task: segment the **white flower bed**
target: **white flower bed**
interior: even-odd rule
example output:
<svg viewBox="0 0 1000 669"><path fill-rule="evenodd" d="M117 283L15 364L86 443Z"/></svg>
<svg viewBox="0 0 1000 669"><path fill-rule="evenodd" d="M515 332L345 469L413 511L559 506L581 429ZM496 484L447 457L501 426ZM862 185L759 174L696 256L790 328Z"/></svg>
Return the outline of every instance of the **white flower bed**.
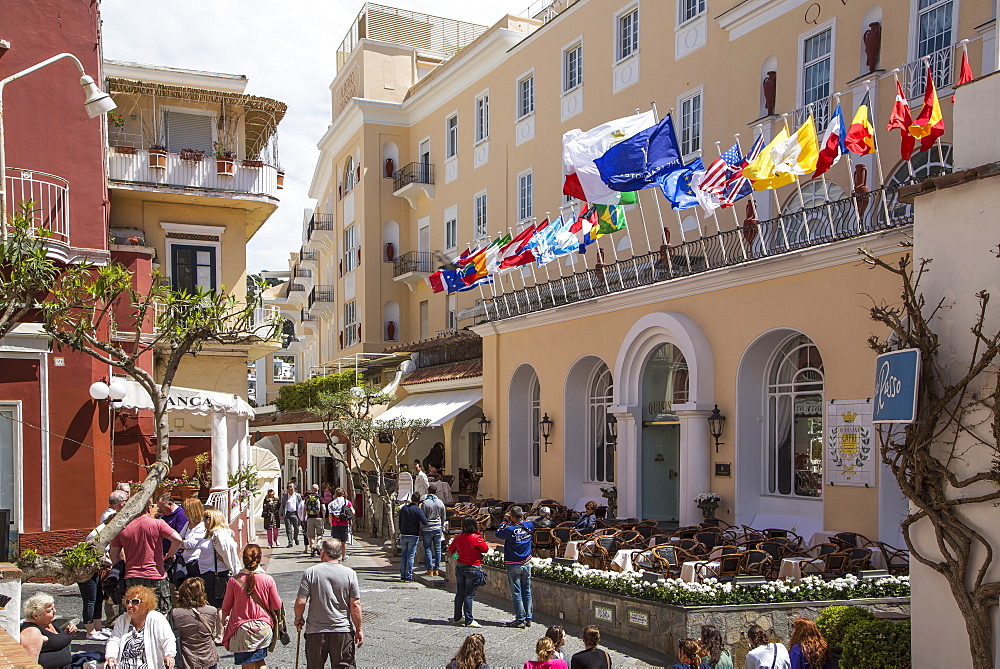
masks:
<svg viewBox="0 0 1000 669"><path fill-rule="evenodd" d="M807 576L798 581L775 580L754 587L739 587L730 582L722 583L712 578L693 583L677 579L667 579L661 583L652 583L644 580L640 572L614 572L591 568L579 563L569 566L557 565L552 559L532 558L533 577L679 606L699 606L808 601L846 600L864 598L910 597L908 576L891 576L876 580L862 580L853 575L827 581L817 576ZM483 564L504 569L503 552L498 549L484 556Z"/></svg>

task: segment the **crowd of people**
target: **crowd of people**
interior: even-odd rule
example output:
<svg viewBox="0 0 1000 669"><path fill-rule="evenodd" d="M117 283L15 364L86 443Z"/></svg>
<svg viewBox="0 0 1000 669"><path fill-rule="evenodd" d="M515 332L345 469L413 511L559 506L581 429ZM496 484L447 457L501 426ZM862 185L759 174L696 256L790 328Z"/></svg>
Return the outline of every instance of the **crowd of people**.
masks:
<svg viewBox="0 0 1000 669"><path fill-rule="evenodd" d="M262 548L250 543L241 550L223 512L191 497L178 506L168 493L156 498L111 540L106 557L112 567L79 584L83 605L82 621L88 640L105 642L104 653L89 653L85 659L104 660L108 669L151 669L160 668L215 669L219 663L218 645L232 652L235 663L249 669L262 668L278 640L288 643L283 606L275 581L262 569ZM356 650L364 643L360 595L357 573L343 564L355 509L342 488L315 485L303 496L292 481L280 498L270 489L261 505L268 546L274 548L283 524L288 548L299 544L300 528L305 552L321 560L303 572L293 606L295 627L305 636L306 667L354 666ZM433 483L420 485L421 466L416 462L418 489L399 510L400 580L411 581L418 544L423 544L427 576L439 576L446 511ZM534 522L526 519L522 507L510 506L494 535L501 541L514 618L505 625L525 630L534 624L531 585L534 528L551 523L549 509L541 507ZM745 665L747 669L830 669L831 651L812 620L797 618L787 647L755 624L745 632L750 648ZM40 592L25 601L20 643L43 668L66 668L82 659L71 652L71 636L78 631L73 623L57 629L53 596ZM491 549L474 517L467 516L446 551L454 563L455 598L452 625L481 628L472 611L477 589L487 582L481 559ZM535 644L535 658L525 661L523 669L611 669L611 655L600 646L600 628L590 625L582 631L584 650L565 657L566 633L555 624ZM733 659L718 628L704 624L700 639L682 638L677 645L678 662L671 669L733 669ZM447 666L451 669L481 669L488 666L485 636L469 634ZM103 531L128 500L128 492L120 489L110 494L108 507L91 537ZM596 504L591 501L577 525L592 528ZM103 628L102 604L109 609L110 629Z"/></svg>

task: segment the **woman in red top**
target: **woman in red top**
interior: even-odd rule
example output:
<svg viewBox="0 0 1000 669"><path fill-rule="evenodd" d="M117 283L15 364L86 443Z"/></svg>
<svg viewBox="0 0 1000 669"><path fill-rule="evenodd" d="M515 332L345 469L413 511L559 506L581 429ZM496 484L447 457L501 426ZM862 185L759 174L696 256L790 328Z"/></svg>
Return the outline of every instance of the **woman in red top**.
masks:
<svg viewBox="0 0 1000 669"><path fill-rule="evenodd" d="M476 590L485 582L485 576L481 568L483 554L489 551L489 547L481 535L475 519L467 515L462 521L462 531L449 545L448 552L457 558L456 565L456 593L454 603L454 618L450 619L453 624L477 628L482 627L472 616L472 605Z"/></svg>

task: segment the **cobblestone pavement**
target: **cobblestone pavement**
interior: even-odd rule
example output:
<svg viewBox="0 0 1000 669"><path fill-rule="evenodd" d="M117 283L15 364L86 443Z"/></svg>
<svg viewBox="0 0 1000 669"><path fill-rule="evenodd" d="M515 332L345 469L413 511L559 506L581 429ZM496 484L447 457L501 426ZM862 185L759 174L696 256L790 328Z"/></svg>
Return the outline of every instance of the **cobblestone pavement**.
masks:
<svg viewBox="0 0 1000 669"><path fill-rule="evenodd" d="M446 619L452 615L454 593L398 580L398 563L390 564L379 546L362 543L349 547L349 559L346 564L356 570L361 590L365 643L358 651L357 664L359 668L388 667L443 667L455 653L463 640L472 630L451 626ZM526 660L534 658L534 642L544 634L545 626L560 622L543 616L529 629L506 628L503 624L511 620L510 603L477 596L474 611L486 641L487 660L492 668L521 667ZM290 624L293 618L292 606L302 572L318 560L302 554L301 547L285 548L283 536L282 543L272 551L265 549L265 570L275 578ZM607 639L602 645L610 652L614 667L665 666L667 658L660 658L647 649ZM40 589L56 597L58 617L78 618L81 606L78 588L47 584L26 584L24 597ZM278 647L268 658L267 666L282 669L295 667L296 639L294 628L290 628L292 644ZM567 633L571 636L564 650L571 654L583 649L578 626L567 626ZM91 650L101 647L78 636L73 645L74 651ZM232 655L220 646L221 666L233 666ZM305 668L304 643L298 667Z"/></svg>

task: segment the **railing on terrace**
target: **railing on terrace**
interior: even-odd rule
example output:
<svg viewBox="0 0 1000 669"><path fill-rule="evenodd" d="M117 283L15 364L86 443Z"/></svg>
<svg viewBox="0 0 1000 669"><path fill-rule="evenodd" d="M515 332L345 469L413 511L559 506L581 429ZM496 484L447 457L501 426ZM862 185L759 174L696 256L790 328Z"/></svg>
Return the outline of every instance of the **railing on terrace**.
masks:
<svg viewBox="0 0 1000 669"><path fill-rule="evenodd" d="M22 203L31 204L30 215L33 229L44 229L51 232L51 239L69 244L69 184L66 179L46 173L19 168L7 168L5 177L7 217L20 212Z"/></svg>
<svg viewBox="0 0 1000 669"><path fill-rule="evenodd" d="M301 277L312 278L312 270L305 268L295 267L293 271L293 277Z"/></svg>
<svg viewBox="0 0 1000 669"><path fill-rule="evenodd" d="M431 273L433 266L433 254L429 252L412 251L399 256L394 260L393 273L394 278L410 272L416 272Z"/></svg>
<svg viewBox="0 0 1000 669"><path fill-rule="evenodd" d="M956 67L961 61L961 43L947 46L931 53L924 57L908 62L900 68L899 76L904 90L909 99L921 98L924 93L927 66L930 67L936 88L940 97L942 88L950 86L957 82Z"/></svg>
<svg viewBox="0 0 1000 669"><path fill-rule="evenodd" d="M305 291L305 287L303 284L295 283L290 283L288 288L288 292Z"/></svg>
<svg viewBox="0 0 1000 669"><path fill-rule="evenodd" d="M798 108L793 110L787 114L790 131L793 132L807 120L810 114L813 116L817 134L823 133L826 129L836 104L834 96L827 96Z"/></svg>
<svg viewBox="0 0 1000 669"><path fill-rule="evenodd" d="M316 321L317 317L309 312L309 309L303 308L300 312L300 320L303 322L307 322Z"/></svg>
<svg viewBox="0 0 1000 669"><path fill-rule="evenodd" d="M630 258L490 298L485 303L486 320L500 320L645 286L657 284L727 267L742 265L834 242L912 224L912 207L898 201L898 190L902 184L894 184L868 193L859 194L744 226Z"/></svg>
<svg viewBox="0 0 1000 669"><path fill-rule="evenodd" d="M241 160L236 160L231 175L221 174L214 157L206 156L199 160L182 159L178 153L166 153L164 167L151 167L147 150L138 150L134 153L121 153L113 147L108 154L108 178L114 182L122 182L148 186L210 190L230 193L235 192L278 199L278 169L274 165L253 163L249 166Z"/></svg>
<svg viewBox="0 0 1000 669"><path fill-rule="evenodd" d="M335 222L333 214L314 213L310 218L307 228L307 241L310 240L314 232L318 230L327 231L333 231Z"/></svg>
<svg viewBox="0 0 1000 669"><path fill-rule="evenodd" d="M442 342L440 346L420 351L416 363L418 368L424 368L444 364L478 359L482 357L482 339L477 337L466 337L454 340ZM454 334L455 331L444 331L449 334Z"/></svg>
<svg viewBox="0 0 1000 669"><path fill-rule="evenodd" d="M277 305L265 305L254 309L249 321L246 325L248 334L256 334L262 338L275 340L279 338L280 333L278 325L282 320L280 309ZM160 302L153 302L153 326L154 332L160 332L160 324L166 313L167 306ZM240 325L234 316L231 322L235 325Z"/></svg>
<svg viewBox="0 0 1000 669"><path fill-rule="evenodd" d="M317 302L322 302L331 303L335 301L335 293L333 285L317 285L311 290L308 300L308 308L310 308Z"/></svg>
<svg viewBox="0 0 1000 669"><path fill-rule="evenodd" d="M578 0L536 0L524 10L516 15L542 21L544 24L553 19L566 9L574 4Z"/></svg>
<svg viewBox="0 0 1000 669"><path fill-rule="evenodd" d="M395 43L438 53L450 57L455 55L486 31L487 26L463 22L368 2L362 8L337 50L336 65L338 74L359 41L364 38Z"/></svg>
<svg viewBox="0 0 1000 669"><path fill-rule="evenodd" d="M393 187L394 191L398 191L402 188L412 183L434 184L434 166L430 164L416 162L412 162L393 173Z"/></svg>
<svg viewBox="0 0 1000 669"><path fill-rule="evenodd" d="M299 255L300 261L318 261L319 257L319 252L315 250L309 250L301 249Z"/></svg>

